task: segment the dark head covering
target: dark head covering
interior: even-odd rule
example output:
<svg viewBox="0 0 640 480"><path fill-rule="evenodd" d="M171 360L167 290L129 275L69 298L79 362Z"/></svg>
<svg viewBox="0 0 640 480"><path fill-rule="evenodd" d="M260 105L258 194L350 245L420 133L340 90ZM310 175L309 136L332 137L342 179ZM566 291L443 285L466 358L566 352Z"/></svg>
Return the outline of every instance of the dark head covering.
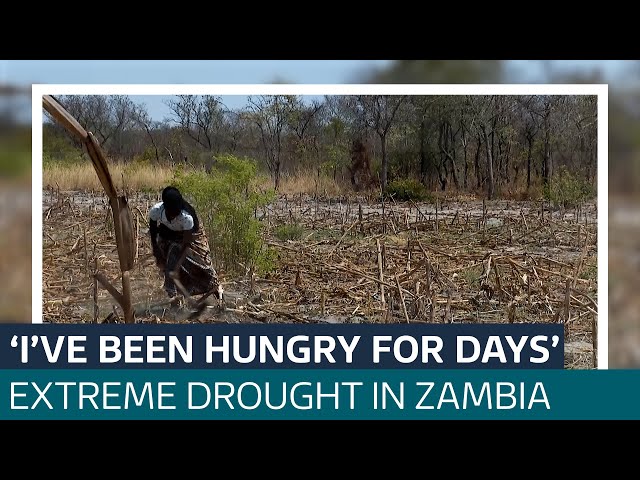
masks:
<svg viewBox="0 0 640 480"><path fill-rule="evenodd" d="M166 209L179 212L184 210L192 216L194 221L194 231L199 231L199 220L194 208L189 203L183 199L182 195L176 187L168 186L163 189L162 194L162 200Z"/></svg>
<svg viewBox="0 0 640 480"><path fill-rule="evenodd" d="M173 211L178 211L182 210L184 201L182 196L178 189L174 187L170 186L164 189L162 193L162 200L166 208Z"/></svg>

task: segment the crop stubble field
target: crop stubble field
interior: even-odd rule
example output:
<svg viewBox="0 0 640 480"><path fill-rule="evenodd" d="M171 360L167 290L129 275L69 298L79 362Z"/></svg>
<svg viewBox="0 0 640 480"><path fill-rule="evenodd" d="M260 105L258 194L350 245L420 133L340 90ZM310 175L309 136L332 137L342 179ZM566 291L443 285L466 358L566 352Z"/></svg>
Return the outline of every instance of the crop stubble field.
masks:
<svg viewBox="0 0 640 480"><path fill-rule="evenodd" d="M137 320L147 323L224 322L344 323L353 322L521 323L556 322L565 324L565 361L567 368L593 368L597 349L597 210L594 202L566 211L549 209L540 202L486 201L472 199L440 200L434 203L374 202L361 198L314 199L306 195L281 196L277 202L255 214L265 222L266 242L277 251L276 270L262 277L246 275L229 279L221 268L218 273L226 291L226 311L210 307L195 320L157 305L165 299L161 276L152 258L145 213L158 198L154 195L139 193L128 197L137 231L136 265L131 273L133 302L138 313ZM94 289L93 273L96 265L115 285L119 285L118 261L111 217L105 195L48 189L43 194L43 321L53 323L102 322L115 308L115 302L103 288ZM274 234L277 225L296 225L300 233L295 240L278 240Z"/></svg>
<svg viewBox="0 0 640 480"><path fill-rule="evenodd" d="M565 325L565 367L570 368L595 368L597 353L597 204L586 203L576 209L554 210L538 201L485 201L470 198L440 199L433 203L400 202L373 200L362 197L319 199L306 195L281 195L276 202L255 214L265 223L265 240L277 253L274 270L262 276L229 276L217 266L225 291L225 311L210 306L195 320L159 305L165 299L161 277L151 254L146 214L158 196L139 192L128 197L137 233L135 268L131 271L132 293L138 321L149 323L221 322L306 323L520 323L557 322ZM96 268L119 286L118 260L110 212L105 195L47 189L43 193L43 321L53 323L103 322L107 318L121 318L109 293L94 286L93 274ZM286 240L275 236L278 225L296 225L296 239Z"/></svg>

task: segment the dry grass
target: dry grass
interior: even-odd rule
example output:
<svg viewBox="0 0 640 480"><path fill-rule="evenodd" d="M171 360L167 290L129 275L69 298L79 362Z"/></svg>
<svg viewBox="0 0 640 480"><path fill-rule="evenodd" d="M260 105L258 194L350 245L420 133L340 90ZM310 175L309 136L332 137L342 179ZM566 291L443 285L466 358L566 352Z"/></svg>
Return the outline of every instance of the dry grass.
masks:
<svg viewBox="0 0 640 480"><path fill-rule="evenodd" d="M318 175L313 172L308 172L298 171L298 172L282 174L280 181L279 193L289 195L298 195L302 194L317 195L327 198L341 196L353 192L349 184L348 188L340 179L335 179L326 175ZM264 189L273 188L273 181L270 177L265 175L260 179L260 186Z"/></svg>
<svg viewBox="0 0 640 480"><path fill-rule="evenodd" d="M169 183L173 177L173 170L167 166L144 165L113 163L108 166L117 187L137 191L159 191ZM45 166L43 170L43 187L48 188L58 188L65 191L79 191L94 192L103 190L92 164L89 162L81 164L66 165L60 164L50 164Z"/></svg>
<svg viewBox="0 0 640 480"><path fill-rule="evenodd" d="M161 166L118 163L111 163L109 169L117 187L124 188L128 191L138 191L157 192L171 182L175 171L170 166ZM67 165L63 164L50 164L45 166L43 172L43 188L52 188L66 191L99 192L102 188L91 163L87 163ZM298 172L282 175L279 192L286 195L306 194L314 194L326 197L334 197L347 194L352 191L350 187L344 184L341 179L335 179L326 175L318 175L311 172ZM267 175L262 175L258 182L260 187L265 190L273 188L273 180Z"/></svg>
<svg viewBox="0 0 640 480"><path fill-rule="evenodd" d="M324 174L318 175L315 171L299 171L281 174L279 193L283 195L310 195L323 198L351 197L356 196L375 197L379 192L373 189L366 191L355 192L347 179L340 177L334 178ZM110 170L117 187L130 191L157 192L170 183L175 171L169 166L117 162L110 164ZM43 169L43 187L68 191L95 192L103 191L91 163L87 162L80 164L48 164ZM535 186L528 192L525 187L508 190L504 189L498 192L498 197L507 200L525 201L530 200L538 200L542 197L541 187ZM452 200L461 201L478 199L484 197L484 191L458 191L450 187L446 192L436 191L432 192L434 196L442 200ZM267 174L262 174L257 181L259 189L265 190L273 188L273 179Z"/></svg>

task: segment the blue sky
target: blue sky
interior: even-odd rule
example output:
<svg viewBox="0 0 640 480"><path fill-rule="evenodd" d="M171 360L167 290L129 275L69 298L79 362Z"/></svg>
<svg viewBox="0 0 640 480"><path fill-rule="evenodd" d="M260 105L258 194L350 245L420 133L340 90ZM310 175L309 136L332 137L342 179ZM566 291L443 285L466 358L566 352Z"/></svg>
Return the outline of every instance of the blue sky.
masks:
<svg viewBox="0 0 640 480"><path fill-rule="evenodd" d="M175 96L153 95L132 95L128 96L137 104L144 104L153 120L158 121L162 121L170 117L173 118L173 115L166 103L169 99L175 99ZM220 98L225 107L232 110L246 107L248 103L248 97L243 95L221 95ZM310 102L314 99L321 99L324 97L310 96L304 96L302 101Z"/></svg>
<svg viewBox="0 0 640 480"><path fill-rule="evenodd" d="M256 84L275 82L309 84L359 83L371 69L382 68L390 64L392 60L171 60L0 60L0 84L28 85L34 83L65 84ZM630 61L600 60L573 60L569 61L551 61L555 69L589 69L595 66L603 66L608 78L617 81L625 77L624 72ZM523 78L530 82L543 81L544 69L541 61L513 60L509 62L513 78ZM153 119L160 120L170 114L164 102L166 97L148 96L134 98L136 102L144 101ZM227 98L225 102L230 109L244 105L245 99L241 97L235 102ZM20 107L21 113L30 119L29 102Z"/></svg>
<svg viewBox="0 0 640 480"><path fill-rule="evenodd" d="M364 72L371 69L385 67L393 60L0 60L0 83L16 83L20 84L39 83L81 84L86 83L124 84L131 83L143 84L204 83L223 83L236 84L267 83L277 81L289 83L358 83ZM619 70L630 61L610 60L552 60L553 68L580 69L603 65L611 72ZM510 64L518 71L525 72L530 79L542 73L542 62L527 60L510 60Z"/></svg>
<svg viewBox="0 0 640 480"><path fill-rule="evenodd" d="M383 67L392 61L386 60L194 60L46 60L41 61L29 60L0 61L0 82L29 83L103 83L136 84L213 83L246 84L280 81L288 83L358 83L358 74L370 68Z"/></svg>
<svg viewBox="0 0 640 480"><path fill-rule="evenodd" d="M0 60L0 84L5 83L23 85L35 83L62 84L258 84L275 82L311 84L359 83L365 72L388 65L392 61L386 60L208 60L201 61L179 60ZM156 96L134 97L135 102L144 101L151 116L156 120L161 120L170 113L164 102L166 97ZM232 109L243 105L246 99L239 97L236 102L229 98L225 98L225 104ZM30 119L30 108L25 108L24 113Z"/></svg>

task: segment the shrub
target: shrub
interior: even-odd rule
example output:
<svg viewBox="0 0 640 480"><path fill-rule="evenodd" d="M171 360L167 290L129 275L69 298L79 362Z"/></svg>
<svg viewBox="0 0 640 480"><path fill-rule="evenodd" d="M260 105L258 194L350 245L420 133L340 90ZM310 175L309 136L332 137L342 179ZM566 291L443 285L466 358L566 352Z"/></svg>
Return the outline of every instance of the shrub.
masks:
<svg viewBox="0 0 640 480"><path fill-rule="evenodd" d="M207 234L215 263L229 272L239 272L243 268L253 268L258 273L265 273L273 268L273 252L268 249L262 238L263 225L254 215L257 209L264 206L275 199L274 191L259 192L257 188L257 168L255 162L249 159L243 159L230 155L222 155L217 158L210 173L199 171L186 172L182 169L177 170L174 177L174 184L193 205L202 221Z"/></svg>
<svg viewBox="0 0 640 480"><path fill-rule="evenodd" d="M82 147L74 145L69 139L63 136L58 136L51 134L45 129L43 136L43 162L64 164L67 165L74 165L89 160L83 158L84 151Z"/></svg>
<svg viewBox="0 0 640 480"><path fill-rule="evenodd" d="M471 286L479 282L482 275L482 271L476 267L463 270L460 275L461 278L464 279L465 283Z"/></svg>
<svg viewBox="0 0 640 480"><path fill-rule="evenodd" d="M138 155L134 156L131 162L132 164L136 164L140 166L148 166L156 162L156 149L152 146L145 149Z"/></svg>
<svg viewBox="0 0 640 480"><path fill-rule="evenodd" d="M303 228L298 224L283 224L276 227L274 231L275 236L281 241L293 240L297 240L301 238L303 234Z"/></svg>
<svg viewBox="0 0 640 480"><path fill-rule="evenodd" d="M545 187L544 192L545 198L553 203L556 207L560 206L566 208L575 207L581 202L593 197L595 195L595 191L591 184L585 180L568 171L563 165L553 176L549 184Z"/></svg>
<svg viewBox="0 0 640 480"><path fill-rule="evenodd" d="M431 194L422 183L412 179L400 179L388 183L384 193L386 197L401 201L406 201L411 200L422 201L426 200L431 201L434 199Z"/></svg>

